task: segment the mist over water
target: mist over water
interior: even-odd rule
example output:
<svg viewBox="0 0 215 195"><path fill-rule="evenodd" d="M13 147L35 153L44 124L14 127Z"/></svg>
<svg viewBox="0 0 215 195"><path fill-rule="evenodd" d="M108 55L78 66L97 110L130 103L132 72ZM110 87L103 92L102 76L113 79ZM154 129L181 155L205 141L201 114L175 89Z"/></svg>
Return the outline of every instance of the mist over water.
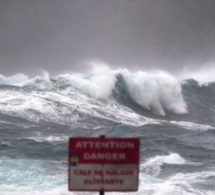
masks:
<svg viewBox="0 0 215 195"><path fill-rule="evenodd" d="M199 84L206 84L210 82L214 82L215 78L214 74L213 74L215 70L215 66L213 65L205 65L200 68L191 68L193 69L185 68L181 71L183 72L177 73L177 75L180 80L190 79L194 79L194 80L198 81Z"/></svg>

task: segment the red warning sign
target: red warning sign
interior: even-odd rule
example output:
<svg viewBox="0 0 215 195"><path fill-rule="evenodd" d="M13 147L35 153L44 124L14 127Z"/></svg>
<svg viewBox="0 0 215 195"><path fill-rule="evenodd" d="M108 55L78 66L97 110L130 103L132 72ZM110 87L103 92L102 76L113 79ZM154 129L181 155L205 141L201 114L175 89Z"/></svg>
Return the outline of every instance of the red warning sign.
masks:
<svg viewBox="0 0 215 195"><path fill-rule="evenodd" d="M77 137L73 138L70 138L69 143L69 191L98 191L102 190L107 191L137 191L138 187L139 163L139 138L90 138Z"/></svg>

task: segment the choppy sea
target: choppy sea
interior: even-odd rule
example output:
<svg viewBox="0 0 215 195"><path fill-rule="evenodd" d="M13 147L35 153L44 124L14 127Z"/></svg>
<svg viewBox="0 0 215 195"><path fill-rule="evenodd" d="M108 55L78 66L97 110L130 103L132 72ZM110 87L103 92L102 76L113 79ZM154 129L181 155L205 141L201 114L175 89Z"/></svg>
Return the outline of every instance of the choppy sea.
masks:
<svg viewBox="0 0 215 195"><path fill-rule="evenodd" d="M23 74L19 74L8 77L0 75L0 195L52 195L87 194L99 194L95 193L68 192L67 155L68 141L69 137L81 136L86 137L96 137L103 135L110 137L137 137L141 139L139 186L138 192L127 193L133 195L215 195L215 82L199 83L195 80L191 79L180 81L173 76L165 72L157 72L149 73L142 71L133 72L126 70L113 71L108 69L99 69L89 74L67 74L51 77L46 73L42 76L31 78ZM125 194L123 193L106 193L110 194Z"/></svg>

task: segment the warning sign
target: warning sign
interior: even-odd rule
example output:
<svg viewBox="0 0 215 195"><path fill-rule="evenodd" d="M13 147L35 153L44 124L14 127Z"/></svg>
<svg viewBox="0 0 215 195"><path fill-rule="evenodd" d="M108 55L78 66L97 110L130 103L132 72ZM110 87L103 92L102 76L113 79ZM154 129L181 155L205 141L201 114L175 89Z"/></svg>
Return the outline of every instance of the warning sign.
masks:
<svg viewBox="0 0 215 195"><path fill-rule="evenodd" d="M69 143L69 191L97 191L101 190L108 191L137 191L138 187L139 161L139 138L89 138L78 137L74 138L70 138Z"/></svg>

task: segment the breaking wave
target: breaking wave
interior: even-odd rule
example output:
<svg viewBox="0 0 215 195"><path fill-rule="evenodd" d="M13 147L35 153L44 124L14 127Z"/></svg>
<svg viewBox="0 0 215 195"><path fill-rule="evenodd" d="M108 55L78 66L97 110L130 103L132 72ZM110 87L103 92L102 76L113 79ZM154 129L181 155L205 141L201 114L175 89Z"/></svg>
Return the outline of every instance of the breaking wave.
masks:
<svg viewBox="0 0 215 195"><path fill-rule="evenodd" d="M19 74L9 77L0 76L0 85L7 85L23 87L27 87L31 88L34 87L40 90L55 90L61 88L67 89L72 88L76 89L85 94L96 99L106 100L112 96L114 91L120 91L124 90L116 87L118 86L124 88L127 95L136 103L145 109L150 110L155 113L159 115L165 115L165 110L168 110L178 114L182 114L186 113L186 104L183 99L181 91L181 86L179 82L173 76L169 74L164 72L148 73L141 71L135 72L131 72L127 70L123 70L113 71L106 67L96 68L89 74L85 75L81 74L63 75L59 75L51 79L45 73L45 76L38 76L32 79L28 79L29 77L22 74Z"/></svg>
<svg viewBox="0 0 215 195"><path fill-rule="evenodd" d="M42 121L51 122L68 125L72 122L74 126L78 126L86 117L90 117L92 125L90 126L95 126L97 118L103 119L105 124L110 122L119 123L135 126L138 126L150 123L160 123L159 119L171 121L178 119L182 122L187 121L199 124L199 115L200 113L196 114L200 106L207 104L201 102L211 97L207 103L213 105L213 96L209 96L201 98L202 93L198 93L197 89L204 90L209 90L213 93L213 84L202 86L193 80L189 80L181 82L174 76L163 71L151 72L146 72L142 71L132 72L126 69L112 70L106 66L95 67L89 74L83 74L79 73L58 75L54 77L50 77L49 73L44 71L43 74L32 78L23 74L18 74L13 76L7 77L0 75L0 112L3 114L24 118L28 120L37 122ZM206 116L202 117L203 124L214 125L215 123L211 113ZM214 112L213 107L209 110L204 112ZM90 125L85 124L87 128Z"/></svg>
<svg viewBox="0 0 215 195"><path fill-rule="evenodd" d="M151 158L145 162L145 163L141 165L141 169L147 174L153 176L158 176L160 174L161 170L161 166L164 164L174 164L178 165L185 164L188 162L184 159L178 154L174 153L170 153L169 155L163 156L156 156L152 158Z"/></svg>

